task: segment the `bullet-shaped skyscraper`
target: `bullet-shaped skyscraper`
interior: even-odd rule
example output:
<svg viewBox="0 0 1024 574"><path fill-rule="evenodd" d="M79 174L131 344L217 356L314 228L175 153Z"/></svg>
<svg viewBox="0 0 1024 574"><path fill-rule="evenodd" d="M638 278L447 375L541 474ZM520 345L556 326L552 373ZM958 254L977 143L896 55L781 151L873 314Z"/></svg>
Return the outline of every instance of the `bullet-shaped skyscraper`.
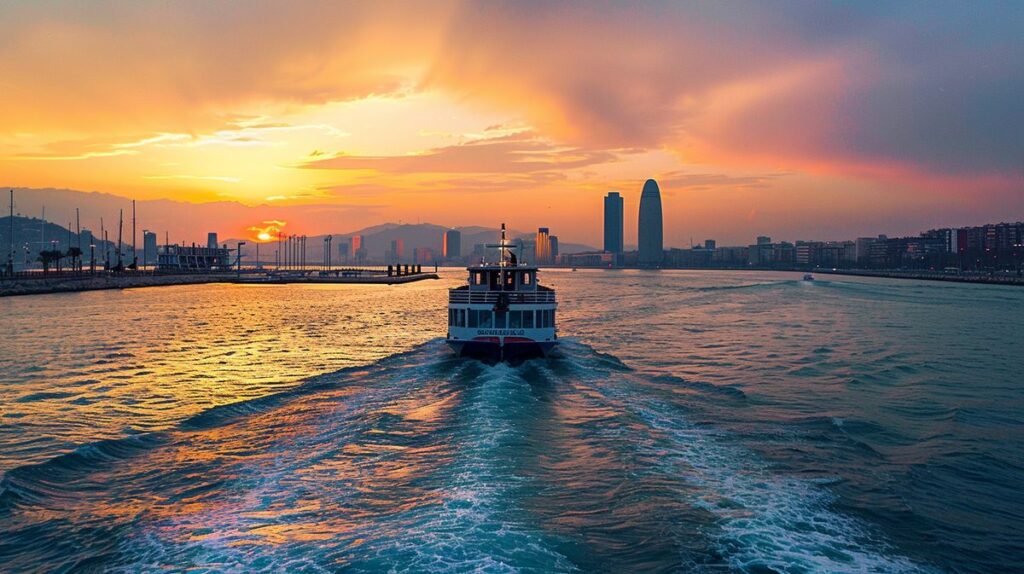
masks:
<svg viewBox="0 0 1024 574"><path fill-rule="evenodd" d="M623 230L624 214L623 203L623 199L618 192L609 192L604 199L604 251L615 254L621 254L623 250L624 237Z"/></svg>
<svg viewBox="0 0 1024 574"><path fill-rule="evenodd" d="M656 267L662 264L664 255L663 242L663 227L662 208L659 188L655 180L648 178L643 187L639 210L638 233L638 244L639 248L638 261L641 266Z"/></svg>

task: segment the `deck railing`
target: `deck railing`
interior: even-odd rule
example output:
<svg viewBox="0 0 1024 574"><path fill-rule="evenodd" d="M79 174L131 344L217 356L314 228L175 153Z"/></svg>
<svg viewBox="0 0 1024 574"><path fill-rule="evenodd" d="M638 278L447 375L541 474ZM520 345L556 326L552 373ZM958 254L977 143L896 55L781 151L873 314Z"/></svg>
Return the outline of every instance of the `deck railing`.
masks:
<svg viewBox="0 0 1024 574"><path fill-rule="evenodd" d="M531 304L540 303L556 303L555 291L533 291L525 292L507 291L503 292L497 291L473 291L463 289L449 291L449 304L492 304L497 303L499 296L503 294L508 296L508 302L512 304L523 303Z"/></svg>

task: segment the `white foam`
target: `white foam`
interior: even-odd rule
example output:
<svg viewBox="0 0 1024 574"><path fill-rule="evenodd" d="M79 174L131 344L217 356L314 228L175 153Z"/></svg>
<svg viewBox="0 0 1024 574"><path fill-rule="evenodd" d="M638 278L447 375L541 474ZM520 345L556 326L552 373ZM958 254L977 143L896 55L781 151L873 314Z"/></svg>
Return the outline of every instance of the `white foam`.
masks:
<svg viewBox="0 0 1024 574"><path fill-rule="evenodd" d="M288 508L305 496L331 497L332 510L360 502L360 484L319 474L303 485L304 492L296 492L296 475L311 466L318 452L359 440L359 424L344 431L338 423L346 411L358 416L416 393L423 384L437 384L429 369L371 372L366 377L387 379L367 395L347 396L338 407L337 418L318 419L313 433L289 437L287 450L271 460L260 456L255 463L240 460L237 479L222 487L208 506L198 512L147 522L121 545L122 555L132 556L132 563L121 568L122 572L154 571L185 564L225 572L281 572L334 570L341 566L358 571L466 572L572 571L572 563L549 546L544 534L514 520L523 513L513 505L511 489L521 480L500 466L501 451L519 432L511 421L517 414L505 410L508 395L520 400L530 389L514 369L506 365L486 367L474 383L464 385L461 417L467 421L467 430L451 437L454 456L451 466L443 469L446 484L437 503L413 505L410 509L369 518L343 517L358 527L324 540L268 541L255 531L263 526L290 526L291 514L267 516L268 504ZM478 369L480 365L466 362L461 369ZM295 520L310 520L312 516L299 514Z"/></svg>
<svg viewBox="0 0 1024 574"><path fill-rule="evenodd" d="M647 385L631 378L642 376L629 373L595 373L583 369L596 381L594 388L643 420L660 438L649 447L638 441L638 448L656 448L662 455L656 458L662 472L679 475L699 488L700 496L692 503L717 517L716 524L707 533L731 567L744 571L767 568L779 572L878 573L914 573L937 572L934 568L916 563L898 554L877 532L864 522L830 509L835 496L822 487L825 481L800 479L776 474L753 452L731 443L720 433L690 424L680 416L679 410L642 391Z"/></svg>

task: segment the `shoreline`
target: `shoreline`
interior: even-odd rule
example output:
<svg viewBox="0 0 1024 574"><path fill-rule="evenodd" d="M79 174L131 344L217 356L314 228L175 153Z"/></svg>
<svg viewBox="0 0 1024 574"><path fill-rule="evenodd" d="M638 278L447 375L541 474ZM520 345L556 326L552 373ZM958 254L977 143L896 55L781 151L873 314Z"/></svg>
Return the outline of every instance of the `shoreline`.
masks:
<svg viewBox="0 0 1024 574"><path fill-rule="evenodd" d="M239 276L235 273L203 273L199 274L135 275L130 274L115 276L111 275L16 279L0 278L0 298L7 297L64 293L73 293L104 290L220 283L231 283L245 285L331 284L392 285L409 283L422 280L440 278L436 273L423 273L398 276L373 275L369 276L324 278L316 277L298 277L276 278L270 280Z"/></svg>
<svg viewBox="0 0 1024 574"><path fill-rule="evenodd" d="M947 274L940 272L885 271L861 270L821 270L803 271L807 273L817 273L831 275L838 275L917 280L997 285L1024 286L1024 277L1010 276L963 275Z"/></svg>
<svg viewBox="0 0 1024 574"><path fill-rule="evenodd" d="M992 275L971 274L965 275L926 271L871 270L857 269L829 269L742 267L688 267L656 268L630 267L582 267L572 268L564 266L541 267L547 269L570 270L570 269L618 271L633 270L660 271L718 271L722 272L745 271L784 272L853 276L966 283L997 285L1024 286L1024 276Z"/></svg>

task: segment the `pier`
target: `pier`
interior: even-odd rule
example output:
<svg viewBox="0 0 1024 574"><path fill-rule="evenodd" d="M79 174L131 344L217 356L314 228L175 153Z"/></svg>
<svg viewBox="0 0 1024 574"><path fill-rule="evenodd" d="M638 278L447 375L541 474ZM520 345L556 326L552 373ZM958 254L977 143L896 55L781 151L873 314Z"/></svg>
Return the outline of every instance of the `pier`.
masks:
<svg viewBox="0 0 1024 574"><path fill-rule="evenodd" d="M82 292L86 291L216 283L261 284L273 285L296 284L340 284L393 285L440 278L436 273L424 272L420 269L398 271L379 268L347 268L328 271L288 271L253 269L234 271L164 273L147 270L115 272L110 271L54 272L22 272L0 276L0 297L40 294Z"/></svg>

